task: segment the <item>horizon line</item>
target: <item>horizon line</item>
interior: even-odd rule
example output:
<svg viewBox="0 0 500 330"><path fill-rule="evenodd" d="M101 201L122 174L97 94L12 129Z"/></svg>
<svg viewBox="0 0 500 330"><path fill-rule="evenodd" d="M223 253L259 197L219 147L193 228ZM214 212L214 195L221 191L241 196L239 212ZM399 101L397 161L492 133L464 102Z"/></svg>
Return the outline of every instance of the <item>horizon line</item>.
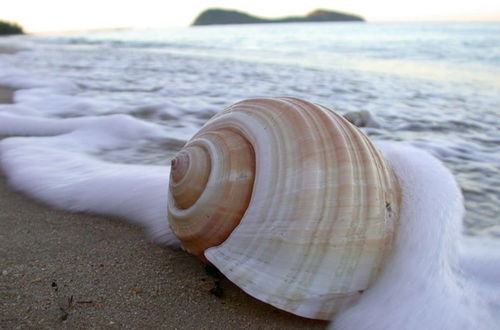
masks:
<svg viewBox="0 0 500 330"><path fill-rule="evenodd" d="M474 19L454 20L456 19L448 20L441 20L437 19L433 20L367 20L359 22L287 22L273 23L275 22L265 23L239 24L215 24L209 26L233 26L256 25L270 24L274 25L279 24L309 24L313 23L326 24L330 23L337 24L339 23L344 24L364 24L368 23L375 24L386 24L395 23L399 24L424 23L500 23L500 17L498 18L484 20ZM78 28L65 30L46 30L32 31L28 30L24 32L27 35L45 35L60 34L83 33L116 31L135 30L164 29L187 28L192 27L191 23L190 25L140 26L129 26L107 27ZM197 26L197 28L204 27L202 26Z"/></svg>

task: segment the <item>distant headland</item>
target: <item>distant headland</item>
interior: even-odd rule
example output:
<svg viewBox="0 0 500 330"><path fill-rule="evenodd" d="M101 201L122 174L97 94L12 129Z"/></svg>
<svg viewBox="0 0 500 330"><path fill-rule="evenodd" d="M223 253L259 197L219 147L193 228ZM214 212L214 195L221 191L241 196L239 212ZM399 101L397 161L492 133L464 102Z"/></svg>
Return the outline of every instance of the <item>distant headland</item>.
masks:
<svg viewBox="0 0 500 330"><path fill-rule="evenodd" d="M262 18L255 16L236 10L212 8L204 11L196 18L192 24L193 26L202 25L231 24L245 24L268 23L310 22L337 22L358 21L363 22L364 20L361 16L322 9L318 9L311 12L305 16L294 16L272 19Z"/></svg>
<svg viewBox="0 0 500 330"><path fill-rule="evenodd" d="M24 34L23 29L19 24L12 22L1 20L0 21L0 35L5 35Z"/></svg>

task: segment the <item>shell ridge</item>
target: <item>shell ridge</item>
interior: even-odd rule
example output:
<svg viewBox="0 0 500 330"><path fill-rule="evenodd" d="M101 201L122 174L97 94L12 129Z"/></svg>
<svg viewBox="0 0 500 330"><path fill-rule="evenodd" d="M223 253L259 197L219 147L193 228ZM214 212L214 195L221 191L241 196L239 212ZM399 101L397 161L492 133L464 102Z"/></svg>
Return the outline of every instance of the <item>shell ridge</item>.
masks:
<svg viewBox="0 0 500 330"><path fill-rule="evenodd" d="M308 125L308 132L311 132L312 137L318 150L316 152L321 159L315 166L319 167L315 178L318 183L324 182L326 186L329 186L328 172L326 168L322 169L320 165L329 163L327 157L327 152L322 152L323 148L326 151L328 146L323 141L328 141L325 137L330 118L318 107L310 105L293 98L291 101L302 117L304 122ZM287 286L291 290L307 292L307 296L303 296L302 299L289 299L296 305L295 309L300 309L300 305L307 301L306 297L313 296L320 297L315 292L314 288L308 288L303 284L312 282L317 275L314 265L320 265L324 258L324 248L314 252L314 240L310 240L308 245L301 247L294 244L296 249L302 252L306 257L302 260L297 258L296 264L294 270L294 274L302 274L301 278L296 278L291 286L284 283L281 288L276 291L281 292L286 292ZM324 189L325 193L322 197L320 191L316 192L317 196L314 198L319 204L314 206L321 212L313 217L324 220L327 209L325 206L328 195L329 189ZM316 221L308 231L311 237L316 237L323 228L325 221ZM312 214L304 216L314 216ZM335 152L332 153L334 158Z"/></svg>
<svg viewBox="0 0 500 330"><path fill-rule="evenodd" d="M348 235L350 239L360 237L364 239L366 231L366 217L365 210L367 209L360 206L365 205L365 201L369 200L367 195L367 190L360 181L366 182L368 178L370 168L363 166L357 166L353 168L354 181L358 183L352 186L355 187L353 199L356 202L352 206L354 212L352 219L350 231ZM365 156L369 156L361 138L356 128L351 124L346 122L342 127L349 139L348 144L350 147L350 153L354 159L353 163L360 164L365 164ZM344 278L352 277L358 274L358 263L364 261L359 259L366 244L350 244L351 248L345 249L346 255L343 259L346 263ZM356 290L365 290L368 284L362 279L361 283L353 281L345 283L345 287L339 288L344 292L350 292ZM372 277L371 271L369 274L363 274L361 275Z"/></svg>
<svg viewBox="0 0 500 330"><path fill-rule="evenodd" d="M225 114L218 117L219 121L241 130L246 137L251 141L255 149L259 149L259 153L256 153L256 171L255 176L254 189L268 191L275 191L276 187L271 184L272 180L268 177L275 171L270 167L268 159L272 157L271 147L263 142L269 140L270 131L261 128L256 132L249 129L246 125L253 127L260 127L262 119L260 118L261 114L257 113L250 113L246 112L242 113L233 112L234 108L236 104ZM239 225L235 229L235 231L239 230L242 223L244 223L247 216L254 213L258 216L259 212L255 212L256 199L260 193L254 193L250 199L249 206ZM232 260L233 269L239 269L245 261L243 258ZM218 246L205 250L205 256L207 256L207 252L230 243L232 234L227 240ZM250 236L250 242L246 242L247 246L256 245L251 241L255 241L257 235ZM269 200L260 200L258 202L263 202L268 205L273 202ZM259 170L259 167L265 167L267 171ZM214 121L213 125L217 126L218 122ZM272 192L271 196L277 195ZM253 125L248 124L253 122Z"/></svg>
<svg viewBox="0 0 500 330"><path fill-rule="evenodd" d="M339 262L335 268L331 269L333 278L334 277L339 281L331 282L327 291L331 293L336 293L340 291L344 292L343 288L339 288L339 284L347 275L348 270L345 264L349 259L350 249L344 248L340 250L345 252L340 255L334 254L330 254L327 261L335 260ZM332 126L330 133L329 140L334 141L341 146L345 146L349 145L351 141L351 137L345 125L342 121L338 121L336 117L330 112L330 119ZM345 187L339 186L334 194L337 196L342 195L344 198L342 198L334 211L333 218L337 220L340 216L344 217L346 215L339 215L339 212L343 212L346 206L344 201L346 196L349 196L349 200L353 199L355 192L352 185L348 185L349 189L347 192ZM349 149L343 147L339 150L336 151L340 153L340 158L349 164L353 163L352 154ZM342 180L349 181L353 181L355 167L349 166L344 168ZM337 225L343 225L336 222L338 221L330 221L327 231L334 232ZM325 303L322 309L333 308L335 306L329 306ZM317 276L315 280L322 283L321 276ZM327 252L326 249L322 252L323 256ZM347 232L345 236L349 236L349 232ZM355 212L359 212L356 208ZM347 207L351 208L348 204Z"/></svg>
<svg viewBox="0 0 500 330"><path fill-rule="evenodd" d="M263 143L269 143L270 148L274 147L275 150L271 149L271 153L270 157L263 166L256 167L256 178L259 178L263 171L269 171L269 173L276 173L277 176L281 176L285 172L282 167L284 162L280 159L284 153L282 149L282 142L284 138L281 130L273 129L269 129L276 126L276 121L278 121L280 116L275 113L268 114L268 110L269 106L265 102L271 101L274 103L279 103L274 100L262 99L264 100L256 99L247 107L243 111L250 115L254 115L265 129L268 137L265 141L260 137L254 141L257 143L257 148ZM241 257L241 262L239 265L246 263L245 255L259 254L263 254L269 263L272 254L264 254L260 252L264 247L258 243L262 236L271 231L280 224L274 223L270 220L277 218L271 205L280 205L280 192L286 191L286 181L278 180L274 176L268 179L274 184L270 184L266 192L263 207L269 212L274 212L266 217L259 217L259 221L260 225L255 232L246 243L245 249L240 251ZM253 217L252 212L257 204L255 203L250 205L242 221L244 224L246 219ZM256 181L257 184L261 183Z"/></svg>

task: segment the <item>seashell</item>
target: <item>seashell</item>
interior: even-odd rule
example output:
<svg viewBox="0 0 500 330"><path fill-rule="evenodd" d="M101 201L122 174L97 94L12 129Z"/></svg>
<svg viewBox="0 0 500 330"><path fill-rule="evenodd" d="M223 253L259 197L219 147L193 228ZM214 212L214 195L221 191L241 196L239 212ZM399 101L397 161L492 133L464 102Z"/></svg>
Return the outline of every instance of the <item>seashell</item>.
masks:
<svg viewBox="0 0 500 330"><path fill-rule="evenodd" d="M227 108L210 119L184 147L172 162L168 204L168 218L171 229L181 241L185 249L205 262L213 264L229 279L250 295L281 309L304 317L329 320L340 310L353 303L366 288L376 279L391 248L398 220L400 200L399 186L395 175L390 167L367 137L341 116L324 107L294 98L246 99Z"/></svg>

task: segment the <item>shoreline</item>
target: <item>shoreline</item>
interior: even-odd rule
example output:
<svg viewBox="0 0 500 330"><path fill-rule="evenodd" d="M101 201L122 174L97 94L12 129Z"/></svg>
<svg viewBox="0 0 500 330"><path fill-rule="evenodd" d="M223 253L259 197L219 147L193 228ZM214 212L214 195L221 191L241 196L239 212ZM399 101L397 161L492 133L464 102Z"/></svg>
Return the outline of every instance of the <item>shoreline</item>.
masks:
<svg viewBox="0 0 500 330"><path fill-rule="evenodd" d="M214 284L212 278L205 273L204 265L194 257L182 251L156 245L148 241L141 229L122 220L81 213L73 213L57 210L33 200L13 190L8 186L6 177L0 171L0 289L3 293L0 298L0 328L49 328L53 329L110 328L127 328L230 329L240 328L277 329L325 329L328 322L305 319L277 309L253 298L223 277L220 283L224 293L222 299L209 293ZM13 99L13 89L0 87L0 103L11 103Z"/></svg>

